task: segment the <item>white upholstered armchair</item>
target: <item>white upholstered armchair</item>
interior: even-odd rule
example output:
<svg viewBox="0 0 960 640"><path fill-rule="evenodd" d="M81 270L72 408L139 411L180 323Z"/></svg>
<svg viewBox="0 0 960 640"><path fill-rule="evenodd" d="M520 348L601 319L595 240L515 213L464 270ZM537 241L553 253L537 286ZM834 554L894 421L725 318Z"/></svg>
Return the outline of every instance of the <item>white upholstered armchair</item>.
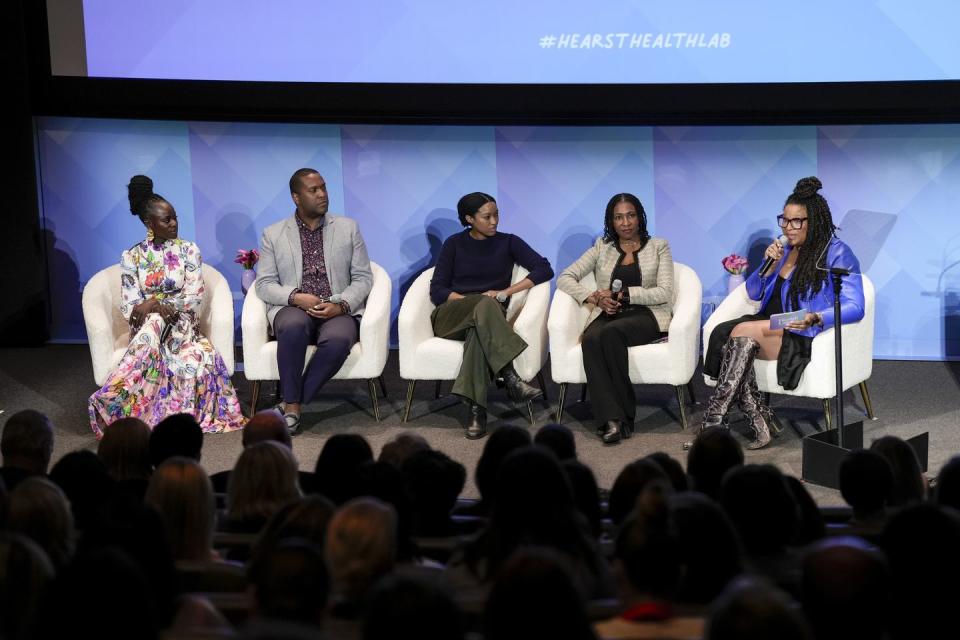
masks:
<svg viewBox="0 0 960 640"><path fill-rule="evenodd" d="M392 282L388 274L380 265L371 261L370 265L373 276L373 284L362 315L359 330L359 340L352 348L345 362L334 376L334 380L355 379L365 379L376 421L381 420L375 382L379 378L382 391L387 395L381 377L388 357ZM262 380L279 380L277 357L277 344L269 334L265 303L256 295L256 286L251 286L245 298L241 319L243 351L244 373L247 379L253 382L251 413L255 412ZM306 355L305 368L316 350L316 346L308 346Z"/></svg>
<svg viewBox="0 0 960 640"><path fill-rule="evenodd" d="M82 306L93 367L94 380L98 386L103 385L108 375L117 365L129 346L130 338L130 326L120 313L121 293L121 269L118 263L97 273L87 282L82 295ZM234 319L232 294L226 279L213 267L204 263L203 268L204 292L200 310L199 325L201 333L208 338L221 356L229 374L234 372Z"/></svg>
<svg viewBox="0 0 960 640"><path fill-rule="evenodd" d="M753 364L760 392L817 398L822 401L827 429L833 425L829 399L836 397L835 352L835 331L831 326L812 339L811 360L805 369L796 389L786 390L778 384L776 370L777 362L756 359ZM875 292L873 284L866 275L862 275L864 299L864 316L860 321L842 325L842 347L843 359L842 370L844 390L859 386L869 419L875 418L866 383L872 373L875 302ZM749 299L746 293L746 287L743 283L727 296L708 319L703 328L703 338L705 346L713 329L720 323L748 314L757 313L760 302ZM704 375L705 383L715 387L716 381Z"/></svg>
<svg viewBox="0 0 960 640"><path fill-rule="evenodd" d="M628 348L630 379L632 384L669 384L675 388L679 403L681 424L685 429L687 425L683 387L690 382L696 369L699 352L699 325L701 314L702 288L699 278L691 268L681 263L674 262L674 282L675 296L673 313L667 341ZM586 378L582 359L581 338L591 309L591 305L580 305L573 297L558 289L554 295L548 321L552 378L560 385L560 394L555 421L561 421L567 387L571 383L586 384ZM594 288L596 284L592 272L580 281L589 288Z"/></svg>
<svg viewBox="0 0 960 640"><path fill-rule="evenodd" d="M456 379L463 357L463 341L439 338L434 335L430 317L435 305L430 301L429 288L434 269L430 268L419 275L408 290L401 304L398 323L400 376L409 381L403 420L408 420L415 387L418 380L437 380L439 396L439 381ZM516 333L527 342L528 346L513 362L515 370L524 381L537 377L542 389L546 392L541 372L547 357L547 313L550 289L548 281L511 296L506 315ZM511 282L516 283L527 276L529 271L515 264ZM528 406L529 420L534 421Z"/></svg>

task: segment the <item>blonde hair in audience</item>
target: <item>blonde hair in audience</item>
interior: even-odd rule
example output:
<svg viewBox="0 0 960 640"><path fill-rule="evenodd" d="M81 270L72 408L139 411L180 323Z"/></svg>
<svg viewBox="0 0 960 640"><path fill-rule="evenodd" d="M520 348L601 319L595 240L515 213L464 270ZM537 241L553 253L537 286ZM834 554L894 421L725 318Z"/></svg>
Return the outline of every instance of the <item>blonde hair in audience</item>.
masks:
<svg viewBox="0 0 960 640"><path fill-rule="evenodd" d="M228 515L231 520L243 520L251 518L269 518L283 505L302 496L298 481L298 465L290 449L276 441L264 441L245 448L229 477L227 499Z"/></svg>
<svg viewBox="0 0 960 640"><path fill-rule="evenodd" d="M69 501L60 487L44 477L34 476L25 479L19 483L9 495L7 525L7 530L24 535L32 540L45 551L54 567L58 569L64 567L72 557L75 548L76 534L73 517Z"/></svg>
<svg viewBox="0 0 960 640"><path fill-rule="evenodd" d="M211 559L215 512L214 494L209 478L203 468L194 460L182 457L173 457L162 463L151 477L144 501L157 509L163 519L171 551L175 560L207 561Z"/></svg>

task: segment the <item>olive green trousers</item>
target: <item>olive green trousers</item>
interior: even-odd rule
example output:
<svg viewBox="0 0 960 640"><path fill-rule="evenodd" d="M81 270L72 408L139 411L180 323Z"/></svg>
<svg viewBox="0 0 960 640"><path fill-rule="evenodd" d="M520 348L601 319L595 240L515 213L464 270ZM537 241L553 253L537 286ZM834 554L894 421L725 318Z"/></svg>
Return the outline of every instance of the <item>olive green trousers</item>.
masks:
<svg viewBox="0 0 960 640"><path fill-rule="evenodd" d="M463 361L452 389L453 393L485 408L487 404L487 392L491 380L529 345L514 332L505 317L505 309L493 298L479 294L470 294L461 299L445 302L434 310L431 316L434 333L437 337L464 341Z"/></svg>

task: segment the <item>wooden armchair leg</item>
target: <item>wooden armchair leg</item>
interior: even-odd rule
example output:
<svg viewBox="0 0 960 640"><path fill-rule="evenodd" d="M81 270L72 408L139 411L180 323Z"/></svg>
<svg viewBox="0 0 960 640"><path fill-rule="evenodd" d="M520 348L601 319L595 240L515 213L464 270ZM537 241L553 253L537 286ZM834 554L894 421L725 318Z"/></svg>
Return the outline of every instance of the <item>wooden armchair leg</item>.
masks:
<svg viewBox="0 0 960 640"><path fill-rule="evenodd" d="M257 411L257 406L259 399L262 381L258 380L254 380L252 383L252 388L250 410L250 414L251 418Z"/></svg>
<svg viewBox="0 0 960 640"><path fill-rule="evenodd" d="M878 420L873 409L871 400L867 386L866 381L862 381L859 385L860 390L864 403L868 418L871 420Z"/></svg>
<svg viewBox="0 0 960 640"><path fill-rule="evenodd" d="M408 420L414 392L416 384L416 380L411 380L408 385L404 414L403 415L402 422L406 423Z"/></svg>
<svg viewBox="0 0 960 640"><path fill-rule="evenodd" d="M824 412L826 429L829 430L833 428L832 423L832 409L830 399L824 398L822 401L823 410Z"/></svg>
<svg viewBox="0 0 960 640"><path fill-rule="evenodd" d="M380 415L378 401L378 396L376 386L374 379L367 379L368 392L373 408L376 421L380 423Z"/></svg>
<svg viewBox="0 0 960 640"><path fill-rule="evenodd" d="M559 392L559 396L556 414L555 415L555 422L559 424L561 423L562 416L567 387L567 383L561 383Z"/></svg>
<svg viewBox="0 0 960 640"><path fill-rule="evenodd" d="M682 428L683 430L687 430L687 420L685 406L684 390L683 385L677 385L675 388L678 401Z"/></svg>

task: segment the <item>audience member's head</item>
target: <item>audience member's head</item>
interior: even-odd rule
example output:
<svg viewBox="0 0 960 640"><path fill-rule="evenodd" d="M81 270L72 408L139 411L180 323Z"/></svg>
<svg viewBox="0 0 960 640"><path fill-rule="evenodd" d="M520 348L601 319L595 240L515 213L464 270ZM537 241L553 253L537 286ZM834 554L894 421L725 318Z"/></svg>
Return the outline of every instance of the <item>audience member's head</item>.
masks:
<svg viewBox="0 0 960 640"><path fill-rule="evenodd" d="M575 459L569 459L560 463L570 484L576 508L584 517L594 538L599 538L602 532L602 520L603 516L598 485L591 468Z"/></svg>
<svg viewBox="0 0 960 640"><path fill-rule="evenodd" d="M739 538L731 522L716 502L705 495L697 492L687 492L673 495L670 500L672 516L683 558L684 574L677 597L678 601L694 604L709 604L725 589L732 579L741 573L743 566Z"/></svg>
<svg viewBox="0 0 960 640"><path fill-rule="evenodd" d="M68 500L62 490L52 482L44 477L35 476L23 480L10 494L7 527L11 532L22 534L35 542L44 550L56 570L60 570L71 560L76 542L76 534L73 517Z"/></svg>
<svg viewBox="0 0 960 640"><path fill-rule="evenodd" d="M463 489L466 479L465 467L442 452L434 450L427 450L414 453L403 463L402 471L411 499L416 521L415 530L418 536L448 536L454 533L450 515L458 497Z"/></svg>
<svg viewBox="0 0 960 640"><path fill-rule="evenodd" d="M378 460L392 465L398 469L400 469L405 461L414 453L431 449L430 445L424 437L414 432L406 431L397 435L383 445Z"/></svg>
<svg viewBox="0 0 960 640"><path fill-rule="evenodd" d="M781 472L774 465L746 465L730 470L723 482L721 493L721 504L737 531L748 554L763 554L780 552L794 538L799 517L798 507Z"/></svg>
<svg viewBox="0 0 960 640"><path fill-rule="evenodd" d="M882 547L887 557L890 574L891 602L895 604L890 609L890 636L895 639L938 637L944 629L952 628L956 604L960 599L960 544L960 516L951 509L946 509L930 504L917 504L904 508L890 517L882 535Z"/></svg>
<svg viewBox="0 0 960 640"><path fill-rule="evenodd" d="M527 640L531 638L562 638L572 640L588 640L596 637L586 614L583 596L578 590L565 559L553 550L535 547L524 547L508 559L491 589L483 615L483 636L485 640Z"/></svg>
<svg viewBox="0 0 960 640"><path fill-rule="evenodd" d="M661 467L654 461L644 458L630 463L623 468L615 480L610 492L608 503L608 515L615 525L620 525L633 510L638 497L646 486L653 481L659 481L668 486L672 486L668 477Z"/></svg>
<svg viewBox="0 0 960 640"><path fill-rule="evenodd" d="M682 552L667 499L673 488L666 478L649 482L637 497L635 507L623 522L618 532L615 545L616 565L621 584L624 601L651 598L666 600L673 600L679 588L683 571Z"/></svg>
<svg viewBox="0 0 960 640"><path fill-rule="evenodd" d="M587 528L587 523L576 509L568 480L555 456L541 447L528 446L514 451L504 459L497 477L496 498L486 529L476 541L465 549L465 561L476 577L485 580L496 577L507 558L523 545L538 545L555 549L577 564L581 590L587 597L595 593L601 576L607 573L600 569L601 560Z"/></svg>
<svg viewBox="0 0 960 640"><path fill-rule="evenodd" d="M851 508L855 519L873 519L883 516L886 502L892 491L893 475L889 464L883 456L873 450L861 449L851 451L845 456L839 468L839 486L842 497Z"/></svg>
<svg viewBox="0 0 960 640"><path fill-rule="evenodd" d="M392 507L396 516L396 550L398 562L412 561L418 550L413 540L414 516L411 498L405 485L402 472L388 463L372 461L364 462L357 470L354 484L348 498L372 497Z"/></svg>
<svg viewBox="0 0 960 640"><path fill-rule="evenodd" d="M69 501L77 530L84 531L94 525L100 516L104 507L111 498L116 488L116 483L110 476L104 464L96 454L88 450L78 450L65 455L51 468L50 479L62 489Z"/></svg>
<svg viewBox="0 0 960 640"><path fill-rule="evenodd" d="M683 492L689 490L689 485L687 475L683 467L682 463L665 452L660 451L647 455L646 458L658 464L668 477L676 493Z"/></svg>
<svg viewBox="0 0 960 640"><path fill-rule="evenodd" d="M889 600L887 567L882 554L858 537L836 537L821 541L808 550L803 560L802 596L803 610L817 640L843 640L851 638L878 639L882 637L886 622L885 614Z"/></svg>
<svg viewBox="0 0 960 640"><path fill-rule="evenodd" d="M358 498L348 502L337 510L329 525L325 545L325 557L335 597L339 602L354 605L360 602L374 583L393 569L396 557L396 514L392 507L374 498Z"/></svg>
<svg viewBox="0 0 960 640"><path fill-rule="evenodd" d="M289 539L300 539L315 545L320 549L324 548L327 529L336 509L330 500L320 495L311 495L287 504L275 512L261 531L252 553L253 562L258 561L258 556L267 555L282 541Z"/></svg>
<svg viewBox="0 0 960 640"><path fill-rule="evenodd" d="M790 542L791 546L803 547L826 536L826 525L822 514L818 506L802 482L794 476L784 475L787 486L798 508L798 521L794 537Z"/></svg>
<svg viewBox="0 0 960 640"><path fill-rule="evenodd" d="M291 538L281 541L267 554L258 557L249 567L249 580L253 589L253 605L255 615L266 618L320 626L329 591L329 583L322 550L305 540Z"/></svg>
<svg viewBox="0 0 960 640"><path fill-rule="evenodd" d="M702 493L714 499L719 499L721 485L724 477L729 469L743 465L744 459L743 450L738 442L728 429L721 427L710 427L701 432L696 438L688 453L687 468L692 490Z"/></svg>
<svg viewBox="0 0 960 640"><path fill-rule="evenodd" d="M882 455L889 463L893 477L893 486L888 502L890 506L899 507L924 501L926 490L926 483L914 450L907 442L894 436L885 436L874 440L869 449Z"/></svg>
<svg viewBox="0 0 960 640"><path fill-rule="evenodd" d="M53 451L54 433L52 424L43 413L33 410L23 410L12 415L7 419L0 437L0 453L3 459L3 466L17 468L32 474L42 475L47 473ZM9 490L14 489L10 485Z"/></svg>
<svg viewBox="0 0 960 640"><path fill-rule="evenodd" d="M129 417L119 419L106 427L103 431L103 435L98 445L97 454L104 464L109 474L117 481L148 479L153 469L150 453L151 430L147 424L138 418Z"/></svg>
<svg viewBox="0 0 960 640"><path fill-rule="evenodd" d="M58 638L81 637L103 640L154 640L159 637L159 624L145 577L128 555L118 549L98 549L78 556L55 581L51 594L42 607L39 638Z"/></svg>
<svg viewBox="0 0 960 640"><path fill-rule="evenodd" d="M169 416L157 424L151 432L149 446L152 465L156 468L170 457L182 457L200 461L203 441L203 432L195 418L189 414L181 413Z"/></svg>
<svg viewBox="0 0 960 640"><path fill-rule="evenodd" d="M163 520L171 553L175 560L194 561L207 561L211 558L215 508L213 492L209 477L196 460L180 457L174 457L168 459L156 469L148 486L145 501L157 509Z"/></svg>
<svg viewBox="0 0 960 640"><path fill-rule="evenodd" d="M715 602L707 624L706 640L813 640L813 636L806 622L789 596L774 586L758 579L747 577L742 577L735 580Z"/></svg>
<svg viewBox="0 0 960 640"><path fill-rule="evenodd" d="M284 445L288 448L292 448L291 438L283 417L277 409L268 409L255 413L244 426L242 432L242 444L244 448L266 441L274 441Z"/></svg>
<svg viewBox="0 0 960 640"><path fill-rule="evenodd" d="M483 503L489 508L495 502L497 478L502 461L514 450L530 445L532 440L528 431L514 425L502 425L493 431L487 439L475 470L475 482Z"/></svg>
<svg viewBox="0 0 960 640"><path fill-rule="evenodd" d="M415 638L419 640L455 640L464 636L459 610L449 595L434 583L409 577L392 575L382 579L372 592L367 605L363 633L364 640L392 640L398 638Z"/></svg>
<svg viewBox="0 0 960 640"><path fill-rule="evenodd" d="M249 446L244 449L229 477L227 499L228 517L231 522L239 526L249 524L257 531L278 508L300 496L297 464L289 447L275 441L264 441Z"/></svg>
<svg viewBox="0 0 960 640"><path fill-rule="evenodd" d="M341 433L331 436L324 444L316 463L314 479L314 491L325 496L338 505L342 504L354 495L354 487L358 470L362 464L373 460L373 453L368 441L358 434Z"/></svg>
<svg viewBox="0 0 960 640"><path fill-rule="evenodd" d="M42 600L55 575L53 566L44 551L30 539L4 530L0 535L0 637L10 640L28 639L37 637L36 626Z"/></svg>
<svg viewBox="0 0 960 640"><path fill-rule="evenodd" d="M938 477L935 495L937 504L960 510L960 456L954 456L942 467Z"/></svg>
<svg viewBox="0 0 960 640"><path fill-rule="evenodd" d="M562 462L567 460L576 459L576 449L574 437L572 431L564 425L551 423L543 426L539 429L534 437L533 442L538 445L543 446L553 451L557 458Z"/></svg>

